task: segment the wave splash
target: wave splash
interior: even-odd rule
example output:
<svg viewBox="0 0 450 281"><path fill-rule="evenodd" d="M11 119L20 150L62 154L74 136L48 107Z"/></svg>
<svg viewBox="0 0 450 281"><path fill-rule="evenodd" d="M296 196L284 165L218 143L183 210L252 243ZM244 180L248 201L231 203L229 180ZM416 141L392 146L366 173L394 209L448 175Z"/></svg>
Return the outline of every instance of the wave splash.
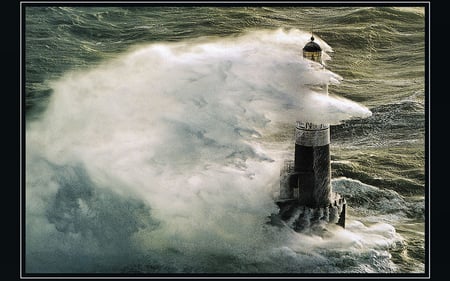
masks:
<svg viewBox="0 0 450 281"><path fill-rule="evenodd" d="M207 38L177 43L163 43L139 46L95 68L71 72L52 84L53 92L49 106L41 118L28 124L26 130L26 252L28 272L351 272L388 272L396 269L390 260L387 244L394 244L401 240L391 225L385 224L368 227L353 221L346 230L331 227L326 236L296 233L288 228L276 228L266 224L271 213L277 212L274 197L278 188L282 152L264 147L260 140L281 121L294 121L298 119L335 124L345 119L370 116L370 110L356 103L340 98L319 96L307 87L312 83L338 83L341 77L301 58L300 49L309 40L309 34L298 30L256 31L232 38ZM327 52L332 50L324 41L315 38ZM336 252L345 252L349 260L336 258ZM373 265L373 257L380 261Z"/></svg>

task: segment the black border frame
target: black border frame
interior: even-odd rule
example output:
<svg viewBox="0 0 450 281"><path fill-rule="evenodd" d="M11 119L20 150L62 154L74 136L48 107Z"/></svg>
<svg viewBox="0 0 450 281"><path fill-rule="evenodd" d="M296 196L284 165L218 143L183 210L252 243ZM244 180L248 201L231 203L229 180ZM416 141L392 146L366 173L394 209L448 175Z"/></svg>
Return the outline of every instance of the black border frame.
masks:
<svg viewBox="0 0 450 281"><path fill-rule="evenodd" d="M430 208L431 201L430 180L430 158L431 154L430 143L431 139L430 132L431 114L430 116L431 89L430 85L431 79L431 58L430 54L431 28L431 1L298 1L111 1L101 0L99 1L20 1L20 28L20 43L19 74L20 96L19 106L20 166L19 178L20 190L19 199L20 205L19 210L20 256L19 275L20 279L146 279L286 279L413 279L431 279L430 233L431 229L430 224L431 215ZM25 163L25 111L25 61L25 8L39 6L102 6L106 7L129 6L199 6L222 7L227 6L240 7L249 6L253 7L268 6L323 7L338 7L343 6L360 7L383 6L424 7L425 11L425 132L425 243L425 273L376 273L372 274L368 273L359 274L355 273L338 274L334 273L314 274L214 274L207 273L201 274L119 274L97 273L72 273L62 274L50 273L46 274L40 273L25 273L25 211Z"/></svg>

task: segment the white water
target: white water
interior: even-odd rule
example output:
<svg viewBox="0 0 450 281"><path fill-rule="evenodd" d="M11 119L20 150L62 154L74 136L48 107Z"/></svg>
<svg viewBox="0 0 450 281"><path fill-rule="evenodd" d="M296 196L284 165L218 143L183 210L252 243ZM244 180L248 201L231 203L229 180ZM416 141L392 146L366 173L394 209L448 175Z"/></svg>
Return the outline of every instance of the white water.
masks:
<svg viewBox="0 0 450 281"><path fill-rule="evenodd" d="M297 30L253 32L234 38L207 38L179 43L164 43L138 46L114 59L92 69L77 70L52 83L53 93L49 107L41 119L26 125L26 233L28 270L33 271L120 271L133 266L148 272L379 272L389 272L396 269L387 250L402 239L388 223L366 226L351 219L346 230L331 226L324 236L295 233L289 228L280 229L266 224L268 215L278 212L273 198L279 187L279 175L282 151L265 148L260 139L276 129L276 122L301 120L335 124L344 119L370 116L370 111L362 105L339 97L327 97L310 91L307 84L324 83L338 84L341 77L301 58L301 49L309 39L309 34ZM332 49L317 37L317 41L328 53Z"/></svg>

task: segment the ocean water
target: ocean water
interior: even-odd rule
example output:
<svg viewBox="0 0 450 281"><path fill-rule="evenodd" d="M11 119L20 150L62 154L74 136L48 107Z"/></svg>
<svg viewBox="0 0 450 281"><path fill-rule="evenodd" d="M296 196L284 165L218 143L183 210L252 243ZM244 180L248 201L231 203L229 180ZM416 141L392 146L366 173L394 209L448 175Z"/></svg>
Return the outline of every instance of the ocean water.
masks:
<svg viewBox="0 0 450 281"><path fill-rule="evenodd" d="M288 274L297 275L367 273L424 273L426 264L426 172L425 9L421 7L258 7L200 6L132 6L128 7L26 6L24 10L25 88L23 99L25 106L25 217L24 240L26 273L43 273L208 274ZM280 168L285 159L293 159L295 120L331 123L332 187L347 198L347 229L329 225L324 233L300 233L268 224L270 214L278 212L275 202L279 191ZM324 50L326 70L303 59L300 51L312 35ZM318 95L307 85L320 82L329 84L329 97Z"/></svg>

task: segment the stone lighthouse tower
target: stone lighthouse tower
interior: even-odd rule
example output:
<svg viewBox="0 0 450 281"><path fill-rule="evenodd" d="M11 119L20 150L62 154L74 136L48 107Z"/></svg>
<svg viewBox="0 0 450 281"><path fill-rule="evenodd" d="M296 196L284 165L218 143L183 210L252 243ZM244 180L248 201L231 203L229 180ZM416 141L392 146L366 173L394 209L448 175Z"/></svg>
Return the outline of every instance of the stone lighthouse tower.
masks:
<svg viewBox="0 0 450 281"><path fill-rule="evenodd" d="M296 122L295 137L295 150L294 161L290 160L286 161L281 172L280 191L280 197L277 203L280 208L280 217L296 230L300 231L310 226L323 223L328 223L332 222L345 227L345 214L346 202L340 195L333 192L330 181L331 177L330 152L329 153L330 139L330 130L328 124L317 124L300 120ZM322 49L314 40L313 35L310 40L303 48L303 58L322 64ZM328 95L328 84L322 85L311 85L314 91L320 94Z"/></svg>

